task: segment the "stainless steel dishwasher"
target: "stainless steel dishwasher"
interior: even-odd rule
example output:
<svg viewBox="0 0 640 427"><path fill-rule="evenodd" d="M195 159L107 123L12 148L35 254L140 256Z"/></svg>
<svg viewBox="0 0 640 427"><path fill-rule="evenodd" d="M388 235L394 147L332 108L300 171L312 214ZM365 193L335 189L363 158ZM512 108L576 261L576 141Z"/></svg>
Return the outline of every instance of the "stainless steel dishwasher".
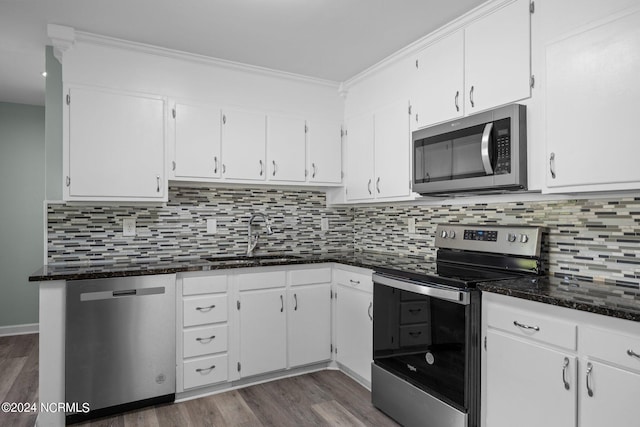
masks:
<svg viewBox="0 0 640 427"><path fill-rule="evenodd" d="M90 413L67 413L67 422L73 422L149 405L172 401L175 397L176 354L175 349L175 275L155 275L89 280L69 281L67 285L66 310L66 352L65 373L66 403L89 403Z"/></svg>

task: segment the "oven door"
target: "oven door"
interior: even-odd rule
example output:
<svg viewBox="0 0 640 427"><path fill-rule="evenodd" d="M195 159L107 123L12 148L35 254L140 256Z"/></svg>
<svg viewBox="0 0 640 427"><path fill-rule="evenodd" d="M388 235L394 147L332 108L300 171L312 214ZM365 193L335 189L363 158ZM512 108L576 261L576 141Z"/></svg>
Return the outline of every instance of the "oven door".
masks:
<svg viewBox="0 0 640 427"><path fill-rule="evenodd" d="M374 364L413 385L462 412L468 413L471 405L475 409L479 386L479 342L479 293L474 290L459 290L436 285L428 285L382 275L374 274Z"/></svg>

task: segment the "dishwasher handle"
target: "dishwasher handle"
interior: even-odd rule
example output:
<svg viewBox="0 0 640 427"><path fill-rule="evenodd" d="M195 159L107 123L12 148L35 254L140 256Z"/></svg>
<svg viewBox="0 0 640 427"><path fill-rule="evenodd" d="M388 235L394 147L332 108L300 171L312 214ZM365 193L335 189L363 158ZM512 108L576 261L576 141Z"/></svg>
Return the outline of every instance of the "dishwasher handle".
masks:
<svg viewBox="0 0 640 427"><path fill-rule="evenodd" d="M89 301L93 301L115 299L131 297L137 297L164 294L165 292L165 287L148 287L144 288L138 288L122 290L111 290L88 292L80 293L80 301L84 302Z"/></svg>

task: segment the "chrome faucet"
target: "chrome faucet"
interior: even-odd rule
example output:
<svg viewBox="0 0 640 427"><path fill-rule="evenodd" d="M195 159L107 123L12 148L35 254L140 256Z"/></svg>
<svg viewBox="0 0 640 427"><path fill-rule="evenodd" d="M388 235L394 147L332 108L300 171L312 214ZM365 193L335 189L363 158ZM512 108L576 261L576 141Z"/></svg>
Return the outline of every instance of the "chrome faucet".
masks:
<svg viewBox="0 0 640 427"><path fill-rule="evenodd" d="M247 256L253 256L253 253L258 243L260 233L253 233L252 227L254 220L258 218L262 218L265 223L266 231L266 235L273 235L274 231L271 225L271 220L266 214L258 212L253 214L250 218L248 225L248 239Z"/></svg>

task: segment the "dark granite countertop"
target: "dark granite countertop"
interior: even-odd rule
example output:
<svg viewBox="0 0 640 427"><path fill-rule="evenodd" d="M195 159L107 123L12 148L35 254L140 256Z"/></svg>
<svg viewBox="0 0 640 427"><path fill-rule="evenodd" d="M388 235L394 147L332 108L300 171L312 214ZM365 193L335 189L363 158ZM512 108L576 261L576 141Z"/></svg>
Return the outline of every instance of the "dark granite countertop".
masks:
<svg viewBox="0 0 640 427"><path fill-rule="evenodd" d="M539 277L535 278L524 278L480 283L477 287L484 292L490 292L543 303L634 321L640 321L640 290L615 285L607 283L596 282L567 277Z"/></svg>

